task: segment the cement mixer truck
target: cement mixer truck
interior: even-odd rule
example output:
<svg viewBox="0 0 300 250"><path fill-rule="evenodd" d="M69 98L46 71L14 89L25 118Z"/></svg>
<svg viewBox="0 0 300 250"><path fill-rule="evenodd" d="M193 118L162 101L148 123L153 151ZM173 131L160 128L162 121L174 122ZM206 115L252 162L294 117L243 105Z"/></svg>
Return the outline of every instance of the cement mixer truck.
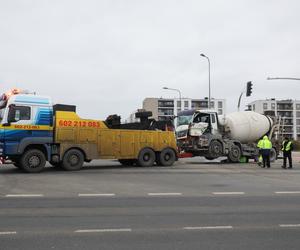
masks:
<svg viewBox="0 0 300 250"><path fill-rule="evenodd" d="M279 127L270 117L251 111L247 111L231 113L225 116L220 116L213 110L187 110L179 112L177 119L177 124L176 133L179 150L182 153L189 156L204 156L206 159L211 160L225 156L231 162L239 162L243 155L246 159L255 158L258 156L258 150L256 146L258 140L263 136L267 134L269 138L273 138L274 133ZM274 143L274 146L271 151L271 160L273 161L277 158L278 150L276 143Z"/></svg>

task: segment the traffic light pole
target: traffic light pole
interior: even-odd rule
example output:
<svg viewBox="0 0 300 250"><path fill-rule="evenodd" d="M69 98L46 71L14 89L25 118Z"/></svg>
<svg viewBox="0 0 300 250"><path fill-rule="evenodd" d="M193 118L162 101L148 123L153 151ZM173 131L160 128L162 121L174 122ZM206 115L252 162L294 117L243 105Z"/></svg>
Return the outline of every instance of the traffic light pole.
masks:
<svg viewBox="0 0 300 250"><path fill-rule="evenodd" d="M238 111L240 111L240 105L242 96L244 93L244 91L242 91L239 97L238 104Z"/></svg>

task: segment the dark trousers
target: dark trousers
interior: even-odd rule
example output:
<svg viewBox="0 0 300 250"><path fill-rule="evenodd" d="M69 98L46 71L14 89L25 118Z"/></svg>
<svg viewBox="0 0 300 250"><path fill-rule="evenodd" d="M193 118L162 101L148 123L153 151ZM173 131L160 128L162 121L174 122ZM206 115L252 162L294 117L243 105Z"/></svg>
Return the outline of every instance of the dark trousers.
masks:
<svg viewBox="0 0 300 250"><path fill-rule="evenodd" d="M287 152L283 152L283 167L286 167L287 160L288 158L289 163L289 167L292 167L292 158L291 151Z"/></svg>
<svg viewBox="0 0 300 250"><path fill-rule="evenodd" d="M268 166L266 167L270 168L270 150L268 149L262 149L261 152L263 160L263 167L264 167Z"/></svg>

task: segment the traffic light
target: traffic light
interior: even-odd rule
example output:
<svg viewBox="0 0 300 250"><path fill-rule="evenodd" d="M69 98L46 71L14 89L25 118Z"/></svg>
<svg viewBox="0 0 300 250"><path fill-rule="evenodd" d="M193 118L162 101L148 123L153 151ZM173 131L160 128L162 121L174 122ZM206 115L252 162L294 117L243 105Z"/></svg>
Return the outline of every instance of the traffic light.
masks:
<svg viewBox="0 0 300 250"><path fill-rule="evenodd" d="M250 81L248 82L247 83L246 92L246 96L251 96L252 92L252 87L253 85L251 81Z"/></svg>

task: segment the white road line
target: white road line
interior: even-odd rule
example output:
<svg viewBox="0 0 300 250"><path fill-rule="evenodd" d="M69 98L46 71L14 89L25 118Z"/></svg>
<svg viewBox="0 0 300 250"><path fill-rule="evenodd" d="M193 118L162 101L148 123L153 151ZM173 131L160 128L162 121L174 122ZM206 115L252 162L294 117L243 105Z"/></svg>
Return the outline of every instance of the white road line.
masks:
<svg viewBox="0 0 300 250"><path fill-rule="evenodd" d="M185 227L182 229L187 230L206 230L221 229L233 229L233 227L231 226L201 226L199 227Z"/></svg>
<svg viewBox="0 0 300 250"><path fill-rule="evenodd" d="M76 230L75 233L98 233L113 232L130 232L133 230L129 228L121 228L119 229L88 229L80 230Z"/></svg>
<svg viewBox="0 0 300 250"><path fill-rule="evenodd" d="M148 193L149 196L178 196L182 195L182 193Z"/></svg>
<svg viewBox="0 0 300 250"><path fill-rule="evenodd" d="M279 227L287 228L291 228L300 227L300 224L282 224L278 226L281 226Z"/></svg>
<svg viewBox="0 0 300 250"><path fill-rule="evenodd" d="M4 196L7 197L25 197L23 198L30 197L44 197L44 195L42 194L8 194Z"/></svg>
<svg viewBox="0 0 300 250"><path fill-rule="evenodd" d="M278 191L276 192L274 193L276 194L300 194L300 191Z"/></svg>
<svg viewBox="0 0 300 250"><path fill-rule="evenodd" d="M214 195L243 195L246 193L244 192L213 192Z"/></svg>
<svg viewBox="0 0 300 250"><path fill-rule="evenodd" d="M0 232L0 235L8 235L17 234L17 232L15 231L8 231L6 232Z"/></svg>
<svg viewBox="0 0 300 250"><path fill-rule="evenodd" d="M111 197L116 195L113 193L95 193L87 194L81 193L77 195L80 197Z"/></svg>

